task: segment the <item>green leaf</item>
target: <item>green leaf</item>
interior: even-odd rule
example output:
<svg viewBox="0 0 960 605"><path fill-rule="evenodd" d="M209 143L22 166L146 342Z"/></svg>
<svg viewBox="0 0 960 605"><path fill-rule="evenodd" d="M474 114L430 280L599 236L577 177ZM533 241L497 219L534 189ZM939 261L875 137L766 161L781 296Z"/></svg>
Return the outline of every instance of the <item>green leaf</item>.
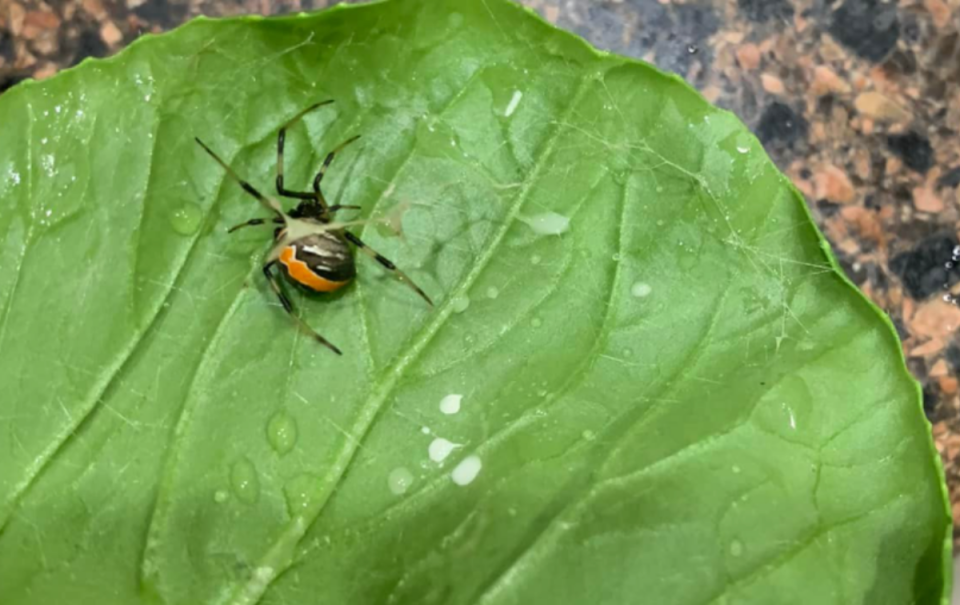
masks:
<svg viewBox="0 0 960 605"><path fill-rule="evenodd" d="M947 591L950 528L937 458L891 324L842 277L798 196L737 119L710 106L679 79L640 63L600 53L505 0L401 0L282 19L198 20L169 35L142 40L113 60L88 62L48 81L18 86L0 98L0 595L3 605L66 603L657 603L937 603ZM382 219L405 207L402 238L369 224L356 231L405 271L438 302L433 310L364 256L356 283L333 296L294 297L303 318L346 352L339 358L294 329L259 272L270 229L256 226L228 236L227 227L265 213L192 140L198 135L261 190L273 192L277 128L310 103L330 98L337 102L309 114L287 134L287 185L305 190L327 151L355 133L364 137L337 156L323 185L332 202L361 205L360 217ZM450 395L463 396L457 413L440 410Z"/></svg>

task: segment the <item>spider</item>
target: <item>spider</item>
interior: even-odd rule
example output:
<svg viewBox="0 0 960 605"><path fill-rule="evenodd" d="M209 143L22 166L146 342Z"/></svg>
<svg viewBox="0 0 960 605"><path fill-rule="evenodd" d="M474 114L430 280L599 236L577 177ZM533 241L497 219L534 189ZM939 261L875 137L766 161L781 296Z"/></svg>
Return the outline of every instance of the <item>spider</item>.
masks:
<svg viewBox="0 0 960 605"><path fill-rule="evenodd" d="M292 303L284 291L273 268L279 265L284 276L298 286L312 292L333 292L348 284L357 275L351 244L373 259L411 288L432 307L433 303L427 294L389 260L368 246L356 235L347 230L348 226L364 224L369 221L338 222L334 220L336 212L343 209L359 209L359 206L328 204L320 188L321 182L334 157L348 145L358 139L359 135L350 138L329 152L314 179L312 192L297 192L285 188L283 170L285 134L287 130L308 113L334 101L326 100L307 107L283 125L278 132L276 189L280 196L301 200L293 210L287 214L275 199L264 195L242 178L198 137L194 139L245 191L273 213L272 223L279 225L274 232L274 244L266 256L261 270L286 312L299 328L338 355L342 355L342 351L314 330L295 314ZM228 234L245 227L265 224L268 219L254 218L228 229Z"/></svg>

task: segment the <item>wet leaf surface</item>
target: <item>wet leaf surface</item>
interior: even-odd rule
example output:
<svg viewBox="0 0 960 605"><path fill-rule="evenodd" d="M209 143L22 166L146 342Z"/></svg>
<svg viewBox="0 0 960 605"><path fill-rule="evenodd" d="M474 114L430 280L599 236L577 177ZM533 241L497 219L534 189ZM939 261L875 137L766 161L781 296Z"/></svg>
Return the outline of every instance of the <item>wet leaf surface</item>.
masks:
<svg viewBox="0 0 960 605"><path fill-rule="evenodd" d="M274 20L196 21L169 35L141 40L113 60L88 62L48 81L17 86L0 99L0 592L2 603L637 603L882 603L937 603L947 584L949 522L932 441L890 323L838 273L800 198L737 119L710 106L678 79L638 63L599 53L506 1L408 0ZM323 183L329 199L362 206L360 218L383 218L402 206L402 238L368 224L357 232L415 279L438 303L434 310L364 257L355 284L333 297L294 297L303 318L346 352L338 358L292 328L259 273L270 230L255 227L227 236L226 228L264 212L192 142L199 135L260 189L273 192L276 129L302 108L328 97L337 102L309 115L288 133L286 183L305 190L327 151L355 133L364 137L339 155Z"/></svg>

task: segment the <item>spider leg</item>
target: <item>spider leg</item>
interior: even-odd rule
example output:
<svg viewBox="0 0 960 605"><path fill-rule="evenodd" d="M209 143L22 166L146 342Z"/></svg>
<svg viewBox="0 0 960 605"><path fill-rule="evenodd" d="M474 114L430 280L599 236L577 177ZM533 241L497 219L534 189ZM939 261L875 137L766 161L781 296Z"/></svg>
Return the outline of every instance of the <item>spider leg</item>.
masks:
<svg viewBox="0 0 960 605"><path fill-rule="evenodd" d="M320 188L320 184L327 170L337 153L343 150L346 146L360 138L359 134L345 141L328 153L321 167L315 177L313 183L313 187L315 192L318 196L322 196Z"/></svg>
<svg viewBox="0 0 960 605"><path fill-rule="evenodd" d="M255 218L249 220L245 222L234 226L228 229L227 233L232 233L240 229L248 226L252 226L263 225L267 220L260 218ZM282 224L285 222L278 217L274 217L272 220L273 223Z"/></svg>
<svg viewBox="0 0 960 605"><path fill-rule="evenodd" d="M245 191L256 199L265 207L276 214L281 219L284 215L282 209L277 201L265 196L258 191L251 185L240 177L235 171L204 143L199 138L195 138L196 142L216 161L225 169L229 176L235 180Z"/></svg>
<svg viewBox="0 0 960 605"><path fill-rule="evenodd" d="M389 260L364 243L359 237L350 232L345 230L343 233L346 239L358 247L359 250L375 260L386 269L394 274L398 280L405 283L427 302L432 307L434 304L427 294L420 288L402 271L398 268Z"/></svg>
<svg viewBox="0 0 960 605"><path fill-rule="evenodd" d="M326 205L322 197L318 199L317 193L303 192L298 192L286 189L284 186L284 150L286 130L292 126L297 122L306 114L322 106L333 103L333 100L326 100L312 105L303 110L285 123L280 129L278 134L277 149L277 169L276 186L278 194L282 196L296 199L316 201L322 205Z"/></svg>
<svg viewBox="0 0 960 605"><path fill-rule="evenodd" d="M330 213L334 213L340 210L347 209L356 210L360 210L363 208L358 205L344 205L336 204L329 207Z"/></svg>
<svg viewBox="0 0 960 605"><path fill-rule="evenodd" d="M288 315L303 332L331 350L338 355L342 355L342 351L314 330L295 314L292 303L283 290L279 282L275 273L271 270L276 262L272 260L263 266L262 270L271 287L279 299L284 309Z"/></svg>

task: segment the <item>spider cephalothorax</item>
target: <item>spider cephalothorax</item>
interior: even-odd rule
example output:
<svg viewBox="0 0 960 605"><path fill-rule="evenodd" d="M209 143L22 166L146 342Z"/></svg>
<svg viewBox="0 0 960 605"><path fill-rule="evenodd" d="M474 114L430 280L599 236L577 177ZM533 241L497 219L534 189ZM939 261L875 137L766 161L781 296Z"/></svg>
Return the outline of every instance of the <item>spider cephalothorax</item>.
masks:
<svg viewBox="0 0 960 605"><path fill-rule="evenodd" d="M337 222L335 216L340 209L359 209L359 206L328 205L319 185L336 154L360 136L351 137L328 154L314 179L312 192L291 191L284 187L283 159L286 130L310 111L333 102L328 100L312 105L295 116L281 127L278 135L276 188L280 196L302 200L292 211L286 213L275 199L265 196L242 178L197 137L196 142L218 162L241 187L275 215L270 221L278 226L274 232L274 244L266 256L263 272L284 308L299 327L338 354L342 354L339 349L307 325L294 313L292 303L284 292L273 270L274 265L279 265L284 275L292 282L301 287L314 292L332 292L348 284L357 275L351 244L372 258L410 287L432 306L432 301L413 281L390 261L365 244L359 237L347 230L348 226L360 225L366 221ZM255 218L230 228L229 233L244 227L266 224L267 219Z"/></svg>

